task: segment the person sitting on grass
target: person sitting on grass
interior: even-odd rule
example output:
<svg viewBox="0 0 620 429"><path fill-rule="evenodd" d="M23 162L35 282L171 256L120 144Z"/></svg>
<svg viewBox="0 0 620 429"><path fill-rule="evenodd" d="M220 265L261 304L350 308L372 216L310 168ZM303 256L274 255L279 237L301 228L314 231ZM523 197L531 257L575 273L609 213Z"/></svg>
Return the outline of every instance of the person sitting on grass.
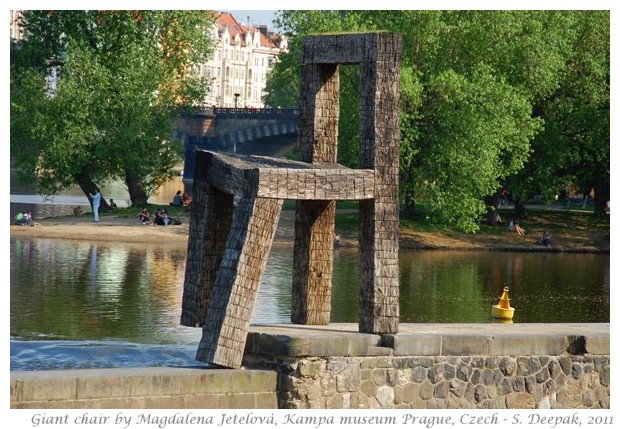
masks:
<svg viewBox="0 0 620 429"><path fill-rule="evenodd" d="M539 239L538 243L537 244L543 245L547 247L551 247L550 240L550 238L547 231L545 230Z"/></svg>
<svg viewBox="0 0 620 429"><path fill-rule="evenodd" d="M154 220L154 224L157 225L166 225L170 224L170 219L167 212L165 208L158 208Z"/></svg>
<svg viewBox="0 0 620 429"><path fill-rule="evenodd" d="M520 235L525 235L525 229L520 226L518 219L513 219L515 220L511 220L508 227L510 232L515 232Z"/></svg>
<svg viewBox="0 0 620 429"><path fill-rule="evenodd" d="M174 197L172 202L169 204L172 206L180 207L183 206L183 198L181 194L181 191L179 190Z"/></svg>
<svg viewBox="0 0 620 429"><path fill-rule="evenodd" d="M146 207L142 207L140 212L138 216L141 224L145 225L149 224L150 220L150 215Z"/></svg>
<svg viewBox="0 0 620 429"><path fill-rule="evenodd" d="M30 212L24 211L20 211L22 212L18 212L14 219L14 223L17 225L31 225L32 223L32 218Z"/></svg>
<svg viewBox="0 0 620 429"><path fill-rule="evenodd" d="M521 235L525 235L525 229L521 227L518 220L515 220L514 224L514 228L517 233L517 234Z"/></svg>

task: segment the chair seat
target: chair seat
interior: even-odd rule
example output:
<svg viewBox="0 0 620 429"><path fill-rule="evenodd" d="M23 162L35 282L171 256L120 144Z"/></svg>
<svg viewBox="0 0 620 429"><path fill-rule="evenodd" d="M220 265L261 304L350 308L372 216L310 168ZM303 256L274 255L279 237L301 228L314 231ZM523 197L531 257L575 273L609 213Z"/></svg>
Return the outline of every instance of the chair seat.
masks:
<svg viewBox="0 0 620 429"><path fill-rule="evenodd" d="M253 155L237 155L206 151L200 151L196 158L205 163L209 183L227 193L245 197L253 197L298 200L360 200L373 199L375 195L375 171L370 169L351 169L336 163L318 164Z"/></svg>

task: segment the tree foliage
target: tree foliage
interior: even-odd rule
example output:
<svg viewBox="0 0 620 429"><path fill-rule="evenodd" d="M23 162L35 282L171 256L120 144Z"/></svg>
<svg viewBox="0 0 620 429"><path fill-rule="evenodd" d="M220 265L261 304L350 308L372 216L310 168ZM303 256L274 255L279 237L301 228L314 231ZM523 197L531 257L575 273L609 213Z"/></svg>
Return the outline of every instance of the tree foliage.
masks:
<svg viewBox="0 0 620 429"><path fill-rule="evenodd" d="M597 11L579 12L569 11L561 13L566 30L564 37L564 54L557 87L545 96L535 100L533 111L546 121L544 129L532 142L532 154L525 169L510 178L510 183L517 193L525 196L541 191L549 201L572 186L582 193L594 188L596 201L595 212L598 216L604 213L605 202L609 199L610 164L610 24L608 11Z"/></svg>
<svg viewBox="0 0 620 429"><path fill-rule="evenodd" d="M601 154L603 169L608 168L609 139L601 138L594 150L594 139L599 137L609 122L609 88L604 86L605 74L609 78L609 13L583 11L282 11L278 17L278 25L288 32L290 51L277 66L270 78L268 103L273 104L296 104L292 94L298 95L298 62L301 37L313 33L385 30L402 33L404 42L401 76L401 190L406 207L412 208L419 203L424 203L430 213L429 220L474 233L485 210L485 197L492 195L503 185L510 183L512 192L523 197L548 186L542 179L560 173L559 167L568 165L539 158L535 165L530 162L539 154L557 154L557 140L539 137L561 126L558 114L573 112L578 101L582 112L592 104L581 98L565 109L558 105L554 121L549 116L549 103L567 90L585 95L600 94L596 109L591 108L588 113L597 117L601 124L595 136L577 141L564 130L563 134L584 153ZM339 158L341 162L353 166L358 141L355 135L357 74L341 68L341 100ZM593 128L582 120L580 135ZM584 73L589 74L590 92L585 91ZM598 76L589 68L595 63ZM567 177L553 182L566 184Z"/></svg>
<svg viewBox="0 0 620 429"><path fill-rule="evenodd" d="M173 120L179 109L203 98L208 83L194 73L193 65L206 59L211 49L209 30L214 18L208 11L26 11L23 20L24 40L11 47L11 158L23 178L28 177L41 193L52 194L77 183L87 195L97 183L111 179L125 180L133 204L144 204L150 195L173 174L173 168L180 159L181 149L179 143L171 140Z"/></svg>

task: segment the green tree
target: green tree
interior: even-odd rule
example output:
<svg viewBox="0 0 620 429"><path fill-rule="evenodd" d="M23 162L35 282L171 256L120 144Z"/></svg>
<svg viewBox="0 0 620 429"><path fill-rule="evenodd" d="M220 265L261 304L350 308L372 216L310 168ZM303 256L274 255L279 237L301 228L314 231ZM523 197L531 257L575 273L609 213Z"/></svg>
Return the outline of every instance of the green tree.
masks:
<svg viewBox="0 0 620 429"><path fill-rule="evenodd" d="M302 35L314 33L363 30L364 11L309 11L280 11L276 17L276 25L288 32L289 40L289 53L280 56L278 64L272 71L267 80L266 91L268 95L265 100L268 105L291 106L297 106L299 98L300 87L299 83L300 67L299 61L301 50ZM358 156L356 148L359 144L359 130L357 105L358 95L358 72L356 67L339 65L341 91L340 98L341 111L346 114L340 116L339 127L340 142L338 150L338 159L340 163L353 167L357 165Z"/></svg>
<svg viewBox="0 0 620 429"><path fill-rule="evenodd" d="M144 204L157 187L173 174L173 167L181 158L180 144L171 139L173 122L180 109L202 99L209 83L194 72L194 65L204 61L211 52L210 28L214 21L213 13L206 11L25 11L23 20L24 40L11 46L11 158L22 177L29 178L42 193L53 194L76 183L88 195L98 182L118 178L125 181L133 205Z"/></svg>
<svg viewBox="0 0 620 429"><path fill-rule="evenodd" d="M531 140L541 125L541 121L531 116L531 100L537 92L546 93L556 81L554 64L541 62L550 54L544 48L534 51L527 49L544 36L544 30L536 25L540 17L534 14L511 12L461 11L283 11L279 16L278 25L286 30L292 47L289 55L298 56L299 39L306 34L320 32L388 30L403 33L404 47L401 74L401 187L406 204L410 207L421 201L429 208L431 221L451 225L464 231L475 232L485 208L483 197L494 193L504 178L522 168L529 154ZM340 153L351 154L357 144L348 121L356 117L357 103L341 103ZM355 73L342 73L341 81L342 100L354 100L345 91L355 91L357 84L347 80L356 78ZM277 67L273 77L288 76L285 92L296 86L289 81L294 73L276 70L294 63L286 58ZM548 79L534 79L526 69L526 64L540 69ZM278 84L274 81L269 97L278 97Z"/></svg>
<svg viewBox="0 0 620 429"><path fill-rule="evenodd" d="M534 114L544 119L545 123L544 131L538 134L532 142L532 153L525 168L509 179L510 186L518 193L517 215L524 215L523 204L529 195L540 192L550 201L573 185L581 191L595 188L595 215L602 215L605 211L605 203L609 197L610 169L610 22L609 11L565 11L560 14L564 28L560 78L556 88L534 101Z"/></svg>

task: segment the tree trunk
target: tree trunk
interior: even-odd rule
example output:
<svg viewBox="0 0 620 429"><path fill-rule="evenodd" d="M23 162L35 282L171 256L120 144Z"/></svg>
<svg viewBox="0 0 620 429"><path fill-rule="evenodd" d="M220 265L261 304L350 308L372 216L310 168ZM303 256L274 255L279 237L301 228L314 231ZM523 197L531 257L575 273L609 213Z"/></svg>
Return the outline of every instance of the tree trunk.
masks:
<svg viewBox="0 0 620 429"><path fill-rule="evenodd" d="M606 213L606 205L607 197L606 193L604 189L603 180L601 170L601 166L598 162L594 169L594 178L593 182L594 192L594 216L604 216Z"/></svg>
<svg viewBox="0 0 620 429"><path fill-rule="evenodd" d="M127 186L130 199L132 206L143 206L147 204L148 197L142 183L139 178L136 177L131 174L127 173L125 175L125 182Z"/></svg>
<svg viewBox="0 0 620 429"><path fill-rule="evenodd" d="M404 213L407 215L413 215L415 212L415 201L411 194L407 192L404 197Z"/></svg>
<svg viewBox="0 0 620 429"><path fill-rule="evenodd" d="M517 195L515 195L514 200L515 207L514 212L514 217L520 219L524 219L528 217L528 215L525 204L526 200L525 195L521 194Z"/></svg>
<svg viewBox="0 0 620 429"><path fill-rule="evenodd" d="M415 205L414 190L406 185L408 179L405 175L405 178L401 180L402 185L401 186L401 191L403 199L403 205L402 210L405 215L413 215L415 212Z"/></svg>
<svg viewBox="0 0 620 429"><path fill-rule="evenodd" d="M89 202L92 210L92 199L90 196L95 190L97 186L87 172L83 171L80 173L75 175L74 178L75 181L84 193ZM99 208L99 212L106 212L111 210L111 208L106 200L102 195L101 200Z"/></svg>

